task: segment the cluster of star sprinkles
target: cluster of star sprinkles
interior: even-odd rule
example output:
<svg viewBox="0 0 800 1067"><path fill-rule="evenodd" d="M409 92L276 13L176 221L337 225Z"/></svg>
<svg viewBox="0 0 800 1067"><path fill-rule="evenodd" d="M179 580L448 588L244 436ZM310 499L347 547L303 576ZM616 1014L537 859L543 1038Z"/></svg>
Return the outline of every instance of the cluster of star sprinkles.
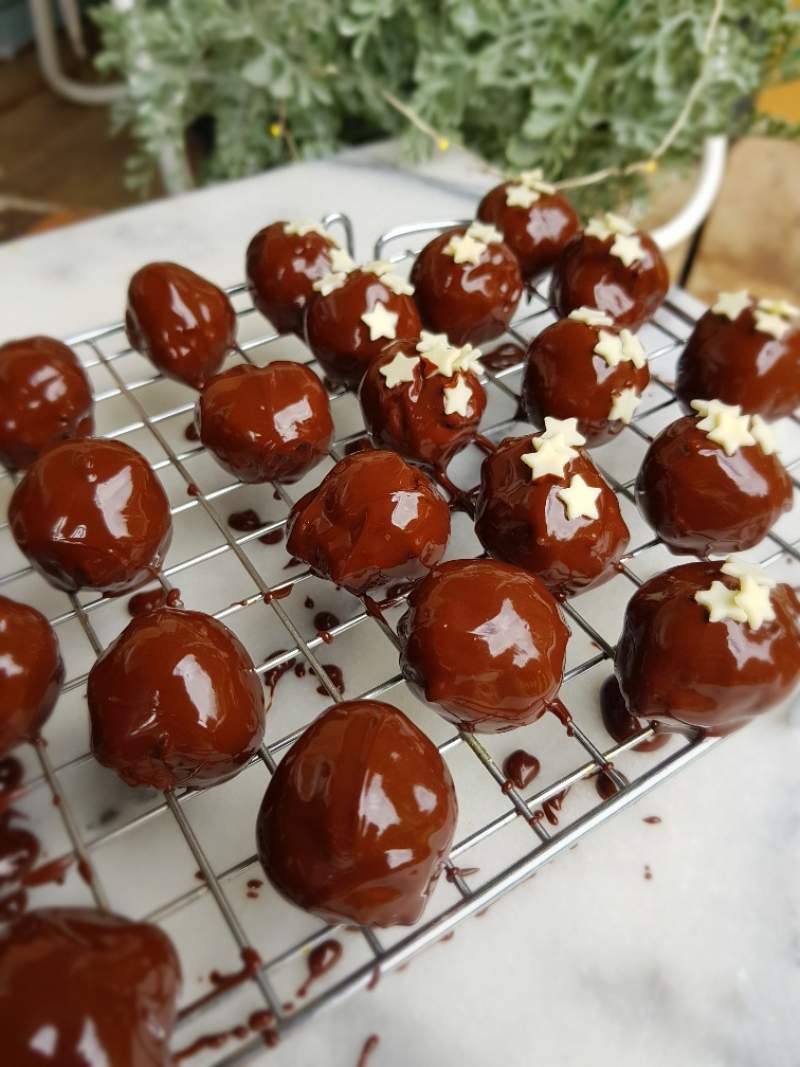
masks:
<svg viewBox="0 0 800 1067"><path fill-rule="evenodd" d="M760 415L742 414L740 405L729 405L715 399L709 400L696 399L691 401L691 407L702 417L697 423L697 428L705 433L709 440L722 447L728 456L732 456L743 446L758 445L765 455L773 455L777 450L777 443L773 431Z"/></svg>
<svg viewBox="0 0 800 1067"><path fill-rule="evenodd" d="M505 197L507 206L528 209L539 200L542 195L553 195L556 191L555 186L544 181L541 169L536 169L523 172L506 186Z"/></svg>
<svg viewBox="0 0 800 1067"><path fill-rule="evenodd" d="M533 452L521 455L522 462L530 468L532 481L548 475L564 479L567 464L580 455L574 446L583 446L587 439L577 431L577 418L561 420L547 416L545 420L545 429L543 433L532 438ZM589 485L580 474L571 476L569 484L558 489L556 495L564 505L567 518L571 520L581 517L595 519L599 517L596 501L602 491L601 487Z"/></svg>
<svg viewBox="0 0 800 1067"><path fill-rule="evenodd" d="M610 253L620 259L625 266L629 267L644 258L644 252L640 238L637 234L635 228L627 219L607 211L602 217L591 219L584 231L586 235L596 237L603 241L613 237Z"/></svg>
<svg viewBox="0 0 800 1067"><path fill-rule="evenodd" d="M399 351L390 362L379 368L379 373L384 376L388 389L404 383L412 383L415 379L415 369L423 358L434 367L427 377L439 375L449 378L456 376L455 384L443 388L443 405L445 415L457 414L465 418L469 413L472 391L464 376L464 372L480 370L481 351L470 344L459 346L452 345L445 334L436 334L424 330L416 347L417 355L411 356Z"/></svg>
<svg viewBox="0 0 800 1067"><path fill-rule="evenodd" d="M755 330L771 336L780 341L792 327L792 321L800 316L800 307L781 299L762 298L756 301L753 314ZM732 321L738 318L742 311L753 306L753 299L746 290L732 292L720 292L716 301L711 308L713 313L726 317Z"/></svg>
<svg viewBox="0 0 800 1067"><path fill-rule="evenodd" d="M393 263L383 260L370 261L359 268L344 250L337 247L331 250L330 256L332 268L330 272L313 283L313 289L324 297L343 287L349 274L356 270L374 274L380 279L381 283L397 295L413 296L414 288L405 278L395 272ZM361 319L369 329L371 342L381 339L396 340L399 315L391 310L381 301L377 301L372 308L361 315Z"/></svg>
<svg viewBox="0 0 800 1067"><path fill-rule="evenodd" d="M605 359L608 365L613 368L623 362L632 362L638 370L646 365L644 350L638 338L629 330L623 329L618 333L612 333L602 327L613 327L613 320L606 312L593 308L582 306L571 311L568 318L597 329L597 342L592 351ZM633 416L641 401L641 394L632 386L612 394L612 401L608 416L609 421L621 421L627 425L632 421Z"/></svg>
<svg viewBox="0 0 800 1067"><path fill-rule="evenodd" d="M763 623L774 619L775 615L770 598L770 591L776 583L759 566L739 557L729 556L722 566L722 573L737 579L739 584L738 589L731 589L721 581L715 580L708 589L699 591L695 595L694 600L708 611L710 623L728 619L740 623L747 623L751 630L758 630Z"/></svg>
<svg viewBox="0 0 800 1067"><path fill-rule="evenodd" d="M442 250L444 254L451 256L456 264L466 264L477 265L486 251L490 243L503 242L503 234L494 226L476 221L470 224L464 234L455 234L451 237Z"/></svg>

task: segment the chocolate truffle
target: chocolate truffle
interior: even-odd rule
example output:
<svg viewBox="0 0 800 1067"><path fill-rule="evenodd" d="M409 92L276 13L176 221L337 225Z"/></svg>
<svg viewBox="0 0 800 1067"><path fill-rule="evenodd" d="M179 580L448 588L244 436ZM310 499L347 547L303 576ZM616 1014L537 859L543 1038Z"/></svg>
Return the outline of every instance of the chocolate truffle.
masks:
<svg viewBox="0 0 800 1067"><path fill-rule="evenodd" d="M46 618L34 608L0 595L0 759L20 741L35 739L51 713L59 694L64 676L64 669L55 633Z"/></svg>
<svg viewBox="0 0 800 1067"><path fill-rule="evenodd" d="M315 573L358 595L377 585L419 578L441 559L449 536L450 516L448 505L427 476L392 452L374 450L357 452L340 460L317 487L296 502L289 516L287 549L290 554L308 563Z"/></svg>
<svg viewBox="0 0 800 1067"><path fill-rule="evenodd" d="M704 556L745 550L759 543L783 512L791 508L792 488L788 474L775 453L775 443L767 424L758 416L742 415L738 406L725 405L717 401L696 400L691 405L700 415L683 417L667 426L649 446L638 474L635 489L637 505L648 522L674 553L686 553Z"/></svg>
<svg viewBox="0 0 800 1067"><path fill-rule="evenodd" d="M538 576L557 598L567 597L602 583L614 575L619 560L626 548L630 537L615 494L600 475L583 447L585 440L577 431L575 418L560 421L546 416L546 430L539 435L508 438L483 462L476 514L476 534L487 551Z"/></svg>
<svg viewBox="0 0 800 1067"><path fill-rule="evenodd" d="M236 344L236 315L228 297L223 290L186 267L171 262L153 262L139 269L130 279L125 324L129 342L133 348L149 358L164 375L199 389L218 371L226 355Z"/></svg>
<svg viewBox="0 0 800 1067"><path fill-rule="evenodd" d="M163 1067L171 1062L168 1045L176 1016L181 983L180 964L170 939L156 926L85 908L47 908L32 911L15 920L0 938L0 1025L4 1062L15 1067L40 1067L45 1064L84 1067Z"/></svg>
<svg viewBox="0 0 800 1067"><path fill-rule="evenodd" d="M277 890L295 904L331 922L373 926L410 925L420 917L446 859L456 826L457 802L451 776L435 745L400 711L387 703L366 700L341 703L328 709L299 738L280 763L268 787L259 812L256 831L259 856L268 877Z"/></svg>
<svg viewBox="0 0 800 1067"><path fill-rule="evenodd" d="M333 437L333 426L327 392L315 373L304 365L288 361L278 360L263 367L239 364L210 380L197 401L195 417L201 440L214 454L220 464L241 481L249 483L270 481L291 483L299 479L327 453Z"/></svg>
<svg viewBox="0 0 800 1067"><path fill-rule="evenodd" d="M550 269L567 242L580 228L578 215L568 200L557 192L554 186L542 180L541 171L524 172L517 178L494 187L481 200L478 210L478 219L493 225L503 234L503 240L517 258L523 279L531 284Z"/></svg>
<svg viewBox="0 0 800 1067"><path fill-rule="evenodd" d="M331 381L356 386L373 359L379 355L388 342L400 339L416 341L420 333L420 321L412 295L413 287L393 270L391 262L375 261L348 272L343 270L330 273L312 285L315 292L308 305L306 316L306 340Z"/></svg>
<svg viewBox="0 0 800 1067"><path fill-rule="evenodd" d="M376 442L400 453L409 459L444 469L454 455L468 445L473 438L486 404L485 392L478 378L480 351L469 345L458 347L450 345L445 335L423 332L421 341L393 341L370 365L361 382L359 399L366 427Z"/></svg>
<svg viewBox="0 0 800 1067"><path fill-rule="evenodd" d="M523 283L517 259L496 228L485 223L476 222L467 227L461 226L445 231L427 244L419 254L412 269L411 280L415 287L415 297L423 325L433 331L444 332L453 344L480 344L504 333L517 307L523 291Z"/></svg>
<svg viewBox="0 0 800 1067"><path fill-rule="evenodd" d="M91 748L99 762L113 769L131 786L146 785L162 790L179 787L206 788L235 776L254 754L262 741L265 721L263 688L246 649L222 623L203 613L164 606L136 617L96 661L89 675L87 694L92 727Z"/></svg>
<svg viewBox="0 0 800 1067"><path fill-rule="evenodd" d="M656 244L648 234L635 228L627 220L607 212L602 218L592 219L583 232L570 239L555 264L552 277L551 301L562 318L578 307L596 308L607 313L619 327L627 327L635 331L652 316L664 300L669 287L668 269Z"/></svg>
<svg viewBox="0 0 800 1067"><path fill-rule="evenodd" d="M47 446L64 440L89 436L93 431L92 394L85 372L72 350L61 342L45 336L33 336L0 345L0 461L12 470L27 467Z"/></svg>
<svg viewBox="0 0 800 1067"><path fill-rule="evenodd" d="M444 718L471 732L503 732L537 720L555 697L562 681L568 632L553 596L538 578L508 563L480 559L451 561L437 565L412 591L398 630L403 645L400 661L403 676L420 698L434 704Z"/></svg>
<svg viewBox="0 0 800 1067"><path fill-rule="evenodd" d="M558 419L576 418L578 429L590 447L605 443L621 431L631 420L651 377L641 343L630 330L615 328L608 314L589 308L580 308L546 328L531 342L528 351L522 391L529 419L539 426L547 414Z"/></svg>
<svg viewBox="0 0 800 1067"><path fill-rule="evenodd" d="M690 563L675 567L644 582L629 602L615 659L615 672L629 712L640 719L682 723L716 734L727 733L788 697L800 678L800 603L789 585L776 585L762 569L747 561L731 557L724 561Z"/></svg>
<svg viewBox="0 0 800 1067"><path fill-rule="evenodd" d="M692 399L717 399L770 420L791 414L800 404L800 309L782 300L752 299L747 292L723 293L700 319L678 361L675 389L680 399L687 408Z"/></svg>
<svg viewBox="0 0 800 1067"><path fill-rule="evenodd" d="M346 253L338 247L336 239L319 223L308 220L274 222L256 233L248 246L246 258L246 272L248 287L254 306L265 316L279 334L295 333L302 338L305 308L313 293L312 284L335 269L349 269L351 262Z"/></svg>
<svg viewBox="0 0 800 1067"><path fill-rule="evenodd" d="M16 488L9 504L9 522L15 542L31 563L53 586L71 593L87 587L113 596L132 590L150 580L159 569L170 543L172 528L168 500L156 474L142 455L119 440L95 440L65 442L51 448L34 462Z"/></svg>

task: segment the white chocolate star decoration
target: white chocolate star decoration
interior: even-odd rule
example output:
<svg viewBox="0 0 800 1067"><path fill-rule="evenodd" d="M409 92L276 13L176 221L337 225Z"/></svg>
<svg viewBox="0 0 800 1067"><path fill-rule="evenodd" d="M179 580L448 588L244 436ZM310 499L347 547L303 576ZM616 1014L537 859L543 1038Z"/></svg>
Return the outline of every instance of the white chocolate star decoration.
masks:
<svg viewBox="0 0 800 1067"><path fill-rule="evenodd" d="M601 493L601 488L589 486L580 474L572 475L569 486L559 489L556 494L558 498L565 506L567 518L572 521L580 516L596 520L599 516L596 501Z"/></svg>
<svg viewBox="0 0 800 1067"><path fill-rule="evenodd" d="M641 397L633 387L628 387L612 395L612 402L608 417L610 421L618 420L628 425L641 401Z"/></svg>
<svg viewBox="0 0 800 1067"><path fill-rule="evenodd" d="M569 461L577 456L577 452L567 444L563 436L559 435L549 439L533 437L532 441L535 451L521 455L522 462L532 470L532 481L549 474L559 478L564 477L565 468Z"/></svg>
<svg viewBox="0 0 800 1067"><path fill-rule="evenodd" d="M740 405L728 405L716 400L692 400L691 407L704 417L697 424L697 428L705 433L709 440L721 446L728 456L734 455L741 446L757 444L750 430L750 416L741 414Z"/></svg>
<svg viewBox="0 0 800 1067"><path fill-rule="evenodd" d="M739 557L727 557L722 567L722 573L738 579L739 588L731 590L721 582L715 580L709 589L695 593L695 600L709 611L709 621L715 622L727 619L741 623L746 622L752 630L757 630L764 622L773 620L775 616L769 593L776 583L758 565Z"/></svg>
<svg viewBox="0 0 800 1067"><path fill-rule="evenodd" d="M640 238L636 235L630 235L619 234L615 238L610 249L610 254L620 259L625 266L629 267L642 259L644 255L644 250Z"/></svg>
<svg viewBox="0 0 800 1067"><path fill-rule="evenodd" d="M424 356L435 368L429 376L439 374L449 377L455 372L460 350L450 344L446 334L436 334L426 331L422 331L420 340L417 345L417 352Z"/></svg>
<svg viewBox="0 0 800 1067"><path fill-rule="evenodd" d="M458 355L455 364L455 370L464 372L469 371L478 372L482 369L480 362L482 355L482 351L468 343L458 348Z"/></svg>
<svg viewBox="0 0 800 1067"><path fill-rule="evenodd" d="M791 320L792 319L800 316L800 308L783 299L767 298L758 299L758 308L772 315Z"/></svg>
<svg viewBox="0 0 800 1067"><path fill-rule="evenodd" d="M531 208L534 203L540 199L541 193L535 189L520 183L518 184L509 184L506 189L505 196L506 205L509 207L518 207L527 210Z"/></svg>
<svg viewBox="0 0 800 1067"><path fill-rule="evenodd" d="M777 340L781 340L790 329L790 322L780 316L772 314L757 308L754 313L754 326L757 331L770 335Z"/></svg>
<svg viewBox="0 0 800 1067"><path fill-rule="evenodd" d="M534 445L536 440L550 440L561 437L566 445L571 446L577 445L581 446L586 443L586 438L577 429L577 417L561 420L547 415L544 419L545 430L534 439Z"/></svg>
<svg viewBox="0 0 800 1067"><path fill-rule="evenodd" d="M479 221L475 221L471 223L466 232L469 236L486 244L503 242L503 235L497 228L490 224L483 223Z"/></svg>
<svg viewBox="0 0 800 1067"><path fill-rule="evenodd" d="M767 588L773 588L777 582L758 564L739 556L730 556L723 562L722 573L741 579L747 577Z"/></svg>
<svg viewBox="0 0 800 1067"><path fill-rule="evenodd" d="M598 340L594 347L593 352L604 358L610 367L614 367L624 361L631 361L637 369L644 367L646 362L642 346L638 339L631 331L624 329L618 334L614 334L600 328L598 335Z"/></svg>
<svg viewBox="0 0 800 1067"><path fill-rule="evenodd" d="M444 414L449 415L457 414L466 417L469 412L472 392L464 377L459 374L454 385L444 389Z"/></svg>
<svg viewBox="0 0 800 1067"><path fill-rule="evenodd" d="M610 212L605 212L602 217L593 217L585 228L585 234L605 240L614 235L632 236L635 232L635 228L627 219Z"/></svg>
<svg viewBox="0 0 800 1067"><path fill-rule="evenodd" d="M366 272L370 272L379 276L394 271L394 265L391 261L385 260L374 260L365 263L362 269Z"/></svg>
<svg viewBox="0 0 800 1067"><path fill-rule="evenodd" d="M754 414L751 418L750 423L750 431L753 437L765 455L773 455L778 449L778 443L774 432L767 422L758 414Z"/></svg>
<svg viewBox="0 0 800 1067"><path fill-rule="evenodd" d="M339 272L331 272L314 282L312 288L324 296L326 296L345 285L347 277L347 273L341 271Z"/></svg>
<svg viewBox="0 0 800 1067"><path fill-rule="evenodd" d="M749 576L740 578L740 590L736 597L737 605L745 614L748 625L752 630L756 630L766 621L772 621L775 617L775 613L771 603L769 588L757 582Z"/></svg>
<svg viewBox="0 0 800 1067"><path fill-rule="evenodd" d="M727 317L731 321L735 320L743 310L751 305L751 297L747 291L743 290L734 292L719 292L716 302L710 307L713 313Z"/></svg>
<svg viewBox="0 0 800 1067"><path fill-rule="evenodd" d="M291 221L284 223L284 233L288 235L293 235L304 236L312 232L316 233L329 238L334 244L338 244L335 237L328 232L320 222L308 219L300 219Z"/></svg>
<svg viewBox="0 0 800 1067"><path fill-rule="evenodd" d="M383 338L391 340L396 338L397 334L398 313L391 311L382 303L378 301L371 311L363 313L360 318L370 330L370 340L374 341Z"/></svg>
<svg viewBox="0 0 800 1067"><path fill-rule="evenodd" d="M613 326L613 319L605 312L598 309L582 306L571 311L568 316L570 319L581 322L592 327Z"/></svg>
<svg viewBox="0 0 800 1067"><path fill-rule="evenodd" d="M379 368L379 373L385 377L387 388L393 388L400 384L413 382L415 378L414 371L421 359L417 356L410 357L399 351L392 360Z"/></svg>
<svg viewBox="0 0 800 1067"><path fill-rule="evenodd" d="M709 612L709 622L716 622L728 619L738 622L746 622L746 615L743 609L736 604L737 591L729 589L723 582L715 580L708 589L695 592L694 600Z"/></svg>
<svg viewBox="0 0 800 1067"><path fill-rule="evenodd" d="M331 270L334 273L348 273L355 268L355 263L346 251L338 247L334 247L330 252Z"/></svg>
<svg viewBox="0 0 800 1067"><path fill-rule="evenodd" d="M468 233L452 236L443 249L443 253L452 257L457 265L467 263L474 265L478 264L487 247L485 243L472 237Z"/></svg>
<svg viewBox="0 0 800 1067"><path fill-rule="evenodd" d="M363 271L376 274L384 285L397 295L413 295L414 287L406 279L394 272L392 262L378 260L365 264Z"/></svg>
<svg viewBox="0 0 800 1067"><path fill-rule="evenodd" d="M521 172L518 179L520 183L529 188L550 195L556 192L555 186L543 180L543 171L539 168Z"/></svg>

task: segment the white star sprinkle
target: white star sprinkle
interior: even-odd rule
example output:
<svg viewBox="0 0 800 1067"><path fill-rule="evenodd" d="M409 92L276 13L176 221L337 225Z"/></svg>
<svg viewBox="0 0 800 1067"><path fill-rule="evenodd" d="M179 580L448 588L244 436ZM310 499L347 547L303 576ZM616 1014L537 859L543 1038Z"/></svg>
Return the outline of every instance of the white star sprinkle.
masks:
<svg viewBox="0 0 800 1067"><path fill-rule="evenodd" d="M612 394L612 405L607 418L611 421L619 420L626 424L630 424L634 414L641 401L641 397L633 387L628 387L618 393Z"/></svg>
<svg viewBox="0 0 800 1067"><path fill-rule="evenodd" d="M541 168L537 168L521 172L519 176L518 181L528 188L550 195L556 192L555 186L543 180L543 172Z"/></svg>
<svg viewBox="0 0 800 1067"><path fill-rule="evenodd" d="M771 603L769 588L747 575L740 578L740 589L735 598L737 607L744 612L749 628L756 631L765 621L772 621L775 617L775 613Z"/></svg>
<svg viewBox="0 0 800 1067"><path fill-rule="evenodd" d="M324 296L326 296L344 286L348 275L344 272L331 272L314 282L312 288Z"/></svg>
<svg viewBox="0 0 800 1067"><path fill-rule="evenodd" d="M464 372L469 371L478 372L482 369L480 361L482 357L482 351L468 343L458 348L458 355L455 364L455 370Z"/></svg>
<svg viewBox="0 0 800 1067"><path fill-rule="evenodd" d="M760 415L755 414L751 417L750 426L750 431L753 437L765 455L773 455L778 449L778 445L775 433L772 429Z"/></svg>
<svg viewBox="0 0 800 1067"><path fill-rule="evenodd" d="M376 275L380 278L381 282L397 295L413 295L414 287L402 276L394 272L392 263L384 260L376 260L365 264L362 270Z"/></svg>
<svg viewBox="0 0 800 1067"><path fill-rule="evenodd" d="M374 341L383 338L391 340L396 338L397 325L399 317L398 313L391 311L382 303L378 301L372 310L361 315L361 319L370 329L370 340Z"/></svg>
<svg viewBox="0 0 800 1067"><path fill-rule="evenodd" d="M714 428L717 418L726 411L736 415L741 415L741 407L737 405L727 405L716 399L709 400L695 399L690 402L690 407L704 417L697 425L698 429L705 431Z"/></svg>
<svg viewBox="0 0 800 1067"><path fill-rule="evenodd" d="M383 260L374 260L365 263L362 269L366 272L374 273L379 276L394 271L394 265L391 261Z"/></svg>
<svg viewBox="0 0 800 1067"><path fill-rule="evenodd" d="M758 308L770 314L787 319L791 319L800 316L800 308L783 299L767 298L758 299Z"/></svg>
<svg viewBox="0 0 800 1067"><path fill-rule="evenodd" d="M444 254L451 256L456 264L468 263L474 265L478 264L487 247L485 243L472 237L468 233L452 236L443 249Z"/></svg>
<svg viewBox="0 0 800 1067"><path fill-rule="evenodd" d="M615 238L610 249L610 254L620 259L626 267L630 267L635 263L643 259L644 251L640 238L636 235L630 235L618 234Z"/></svg>
<svg viewBox="0 0 800 1067"><path fill-rule="evenodd" d="M561 437L567 446L583 446L586 442L586 438L577 429L577 417L561 420L547 415L544 419L545 430L533 440L550 440Z"/></svg>
<svg viewBox="0 0 800 1067"><path fill-rule="evenodd" d="M775 615L770 596L770 591L776 583L758 565L741 557L731 556L726 559L722 567L722 573L738 579L739 590L730 590L722 582L714 581L709 589L695 594L695 600L708 610L711 623L728 619L741 623L746 622L752 630L757 630L764 622L773 620Z"/></svg>
<svg viewBox="0 0 800 1067"><path fill-rule="evenodd" d="M343 249L336 247L330 250L331 271L335 273L348 273L355 268L355 263L347 252Z"/></svg>
<svg viewBox="0 0 800 1067"><path fill-rule="evenodd" d="M742 445L756 445L756 440L750 431L750 416L742 413L739 405L728 405L714 399L709 401L701 400L692 400L690 406L704 417L696 423L697 428L705 433L709 440L721 446L728 456L734 455Z"/></svg>
<svg viewBox="0 0 800 1067"><path fill-rule="evenodd" d="M455 372L460 353L459 349L451 345L445 334L434 334L427 331L422 331L420 340L417 345L417 352L424 356L435 368L429 376L431 377L439 374L449 377Z"/></svg>
<svg viewBox="0 0 800 1067"><path fill-rule="evenodd" d="M531 470L532 481L549 474L560 478L564 476L566 465L579 454L567 444L563 436L558 435L549 439L534 437L532 441L535 451L521 455L522 460Z"/></svg>
<svg viewBox="0 0 800 1067"><path fill-rule="evenodd" d="M463 376L458 374L455 385L444 388L444 414L449 415L457 414L464 417L469 414L472 392Z"/></svg>
<svg viewBox="0 0 800 1067"><path fill-rule="evenodd" d="M605 312L598 309L582 306L571 311L567 317L571 319L593 327L608 326L613 326L613 319Z"/></svg>
<svg viewBox="0 0 800 1067"><path fill-rule="evenodd" d="M420 362L420 358L416 356L410 357L399 351L392 360L379 368L379 373L385 377L387 388L393 388L402 383L409 383L415 381L414 369Z"/></svg>
<svg viewBox="0 0 800 1067"><path fill-rule="evenodd" d="M584 231L587 235L596 237L604 241L613 235L629 236L635 234L635 228L627 219L607 211L601 218L595 217L590 220Z"/></svg>
<svg viewBox="0 0 800 1067"><path fill-rule="evenodd" d="M479 221L473 221L466 231L467 235L486 244L495 243L503 242L503 235L497 228L490 224L483 223Z"/></svg>
<svg viewBox="0 0 800 1067"><path fill-rule="evenodd" d="M646 361L643 348L637 336L628 329L623 328L620 333L620 337L622 341L623 353L624 360L630 360L638 370L646 366Z"/></svg>
<svg viewBox="0 0 800 1067"><path fill-rule="evenodd" d="M598 339L593 349L594 353L604 358L610 367L615 367L625 359L622 340L620 335L600 329L598 333Z"/></svg>
<svg viewBox="0 0 800 1067"><path fill-rule="evenodd" d="M743 578L748 577L767 588L773 588L777 582L771 577L767 573L760 565L740 556L729 556L724 562L721 569L723 573L736 578Z"/></svg>
<svg viewBox="0 0 800 1067"><path fill-rule="evenodd" d="M589 486L580 474L572 476L569 486L558 490L556 494L558 498L565 506L567 518L571 520L581 517L596 519L600 516L595 502L601 493L601 488Z"/></svg>
<svg viewBox="0 0 800 1067"><path fill-rule="evenodd" d="M751 297L747 291L743 290L734 292L720 292L715 303L710 307L713 313L727 317L731 321L735 320L743 310L751 305Z"/></svg>
<svg viewBox="0 0 800 1067"><path fill-rule="evenodd" d="M737 604L737 591L729 589L722 581L714 580L709 589L695 592L694 600L709 612L709 622L717 622L729 619L738 622L744 622L747 618L746 612Z"/></svg>
<svg viewBox="0 0 800 1067"><path fill-rule="evenodd" d="M304 236L313 232L329 238L333 243L338 243L334 237L329 233L320 222L309 219L300 219L291 221L284 223L284 233L288 235L293 235Z"/></svg>
<svg viewBox="0 0 800 1067"><path fill-rule="evenodd" d="M754 325L756 330L769 335L780 341L791 328L790 322L780 316L761 310L757 308L754 313Z"/></svg>
<svg viewBox="0 0 800 1067"><path fill-rule="evenodd" d="M520 183L521 184L511 184L507 186L505 195L506 205L510 207L518 207L527 210L531 208L534 203L540 199L541 193L537 190Z"/></svg>

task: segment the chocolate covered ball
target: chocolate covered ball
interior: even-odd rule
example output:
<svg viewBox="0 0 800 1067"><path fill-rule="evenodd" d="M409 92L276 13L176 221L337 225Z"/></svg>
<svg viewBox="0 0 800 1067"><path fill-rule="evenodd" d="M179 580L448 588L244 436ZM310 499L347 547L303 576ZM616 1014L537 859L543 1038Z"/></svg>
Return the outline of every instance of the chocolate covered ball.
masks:
<svg viewBox="0 0 800 1067"><path fill-rule="evenodd" d="M681 723L716 734L726 734L789 696L800 679L800 604L793 590L786 584L775 585L766 572L744 560L693 562L675 567L646 581L629 601L615 659L615 671L628 711L639 719Z"/></svg>
<svg viewBox="0 0 800 1067"><path fill-rule="evenodd" d="M263 689L247 650L222 623L203 613L164 606L136 617L96 661L89 675L87 694L92 730L91 747L98 761L114 770L131 786L146 785L162 790L180 787L205 788L234 777L257 751L263 737L265 717Z"/></svg>
<svg viewBox="0 0 800 1067"><path fill-rule="evenodd" d="M163 1067L172 1062L168 1046L176 1017L182 970L170 939L154 924L133 922L119 916L87 908L46 908L31 911L16 919L0 937L0 1013L3 1062L16 1067L39 1067L46 1064L80 1067Z"/></svg>
<svg viewBox="0 0 800 1067"><path fill-rule="evenodd" d="M587 308L580 308L547 327L532 341L528 349L522 392L529 420L539 426L546 415L561 419L576 417L579 432L584 436L589 447L600 445L615 437L631 420L651 377L641 343L630 330L616 328L606 313Z"/></svg>
<svg viewBox="0 0 800 1067"><path fill-rule="evenodd" d="M314 284L314 294L309 302L306 315L306 337L309 347L332 381L356 387L369 365L382 351L388 342L400 339L416 341L420 333L420 319L412 296L414 287L393 271L391 263L377 261L350 271L333 272Z"/></svg>
<svg viewBox="0 0 800 1067"><path fill-rule="evenodd" d="M570 240L555 263L552 276L551 301L561 317L566 317L574 309L585 306L606 312L618 326L636 330L652 317L663 301L669 288L669 273L661 252L649 234L635 228L627 220L607 212L603 217L591 220L584 231Z"/></svg>
<svg viewBox="0 0 800 1067"><path fill-rule="evenodd" d="M747 292L719 293L717 301L699 320L678 361L675 390L687 408L693 399L717 399L770 420L792 414L800 405L800 309L782 300L755 300Z"/></svg>
<svg viewBox="0 0 800 1067"><path fill-rule="evenodd" d="M392 341L370 365L359 387L359 400L365 424L375 442L396 451L411 460L444 469L452 457L468 445L473 438L486 405L486 394L478 378L480 351L468 345L462 347L452 346L444 335L435 335L423 331L421 341Z"/></svg>
<svg viewBox="0 0 800 1067"><path fill-rule="evenodd" d="M259 812L256 831L259 858L272 884L286 899L330 922L373 926L410 925L419 919L441 871L453 839L458 807L451 776L435 745L398 709L381 701L350 701L331 707L304 732L282 760L270 782Z"/></svg>
<svg viewBox="0 0 800 1067"><path fill-rule="evenodd" d="M704 556L745 550L759 543L792 501L792 482L775 452L775 442L766 423L757 416L742 415L738 409L713 400L692 402L699 415L683 417L667 426L650 445L642 463L635 486L636 502L645 518L673 552Z"/></svg>
<svg viewBox="0 0 800 1067"><path fill-rule="evenodd" d="M0 345L0 461L11 470L26 468L46 447L64 440L89 436L93 431L92 394L85 372L72 350L61 342L45 336L33 336Z"/></svg>
<svg viewBox="0 0 800 1067"><path fill-rule="evenodd" d="M539 579L512 564L491 560L455 560L437 565L412 591L398 630L403 645L400 662L403 676L420 698L434 704L443 717L467 731L501 732L538 720L556 695L562 681L568 632L553 596Z"/></svg>
<svg viewBox="0 0 800 1067"><path fill-rule="evenodd" d="M494 187L481 200L477 213L480 220L493 225L503 234L503 240L517 258L523 279L531 284L550 269L569 239L580 229L579 217L570 202L551 185L543 181L539 171L524 172L517 178Z"/></svg>
<svg viewBox="0 0 800 1067"><path fill-rule="evenodd" d="M71 593L87 587L114 596L134 589L150 580L160 568L171 540L172 525L168 500L157 476L141 453L120 441L98 439L66 442L51 448L33 463L13 493L9 507L9 522L15 542L31 563L53 586Z"/></svg>
<svg viewBox="0 0 800 1067"><path fill-rule="evenodd" d="M612 578L630 537L615 494L601 476L582 446L586 440L577 432L575 419L561 420L545 417L546 430L542 434L505 439L483 462L476 514L475 532L486 550L495 557L517 565L539 577L556 597L567 597L596 586Z"/></svg>
<svg viewBox="0 0 800 1067"><path fill-rule="evenodd" d="M20 741L36 739L54 707L64 679L64 668L57 639L53 629L45 617L31 606L0 596L0 759Z"/></svg>
<svg viewBox="0 0 800 1067"><path fill-rule="evenodd" d="M287 550L291 555L308 563L315 573L358 595L377 585L419 578L441 559L449 536L450 516L448 505L427 476L391 451L371 450L352 454L339 461L318 486L295 503L288 519Z"/></svg>
<svg viewBox="0 0 800 1067"><path fill-rule="evenodd" d="M236 344L236 315L228 297L223 290L188 268L169 262L153 262L139 269L130 279L125 323L128 340L133 348L149 358L164 375L199 390L218 371L226 355Z"/></svg>
<svg viewBox="0 0 800 1067"><path fill-rule="evenodd" d="M480 344L504 333L517 307L523 291L522 277L517 259L496 228L485 223L473 223L468 227L460 226L446 231L433 239L420 252L412 269L411 280L415 287L415 297L423 326L432 331L445 333L453 344Z"/></svg>
<svg viewBox="0 0 800 1067"><path fill-rule="evenodd" d="M243 482L254 483L269 481L290 483L298 480L328 452L333 436L333 426L327 392L319 379L310 368L294 362L278 360L263 367L244 365L236 366L213 378L204 389L196 404L195 418L201 440L224 468Z"/></svg>

